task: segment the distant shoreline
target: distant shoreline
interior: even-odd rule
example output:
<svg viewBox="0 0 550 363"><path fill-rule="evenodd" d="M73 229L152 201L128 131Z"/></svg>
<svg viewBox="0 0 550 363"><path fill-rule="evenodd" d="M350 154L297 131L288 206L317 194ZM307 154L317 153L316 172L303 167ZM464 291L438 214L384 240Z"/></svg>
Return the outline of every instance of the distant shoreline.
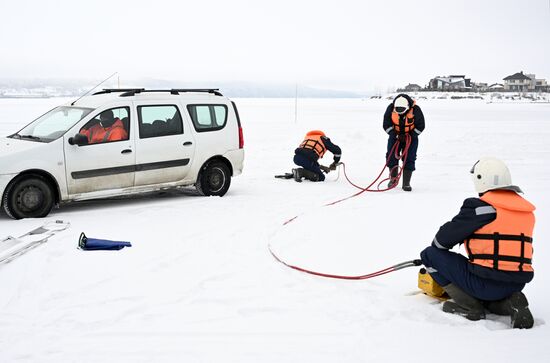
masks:
<svg viewBox="0 0 550 363"><path fill-rule="evenodd" d="M506 91L471 91L467 92L461 91L428 91L424 90L407 92L399 91L377 94L362 95L356 94L315 94L300 93L291 95L289 94L235 94L231 92L226 92L222 91L225 95L231 98L254 99L360 99L383 99L392 100L398 93L407 93L417 100L428 99L450 99L454 100L469 99L476 99L490 101L507 101L529 100L532 102L550 102L550 92L528 92ZM67 98L80 97L83 93L59 93L45 94L30 93L12 94L0 93L0 99L36 99Z"/></svg>

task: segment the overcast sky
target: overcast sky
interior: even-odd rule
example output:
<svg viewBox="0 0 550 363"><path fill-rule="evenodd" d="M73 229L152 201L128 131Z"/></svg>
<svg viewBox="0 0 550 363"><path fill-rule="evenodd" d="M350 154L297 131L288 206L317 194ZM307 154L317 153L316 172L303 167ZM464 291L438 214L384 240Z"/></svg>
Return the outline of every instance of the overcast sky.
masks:
<svg viewBox="0 0 550 363"><path fill-rule="evenodd" d="M501 82L503 77L522 70L550 79L550 0L465 0L461 1L425 0L339 0L325 1L275 0L271 1L251 0L178 0L86 1L68 0L52 1L0 0L0 78L81 78L101 80L118 70L122 81L141 77L190 81L225 81L284 82L347 90L373 90L413 83L424 85L436 75L464 74L476 81Z"/></svg>

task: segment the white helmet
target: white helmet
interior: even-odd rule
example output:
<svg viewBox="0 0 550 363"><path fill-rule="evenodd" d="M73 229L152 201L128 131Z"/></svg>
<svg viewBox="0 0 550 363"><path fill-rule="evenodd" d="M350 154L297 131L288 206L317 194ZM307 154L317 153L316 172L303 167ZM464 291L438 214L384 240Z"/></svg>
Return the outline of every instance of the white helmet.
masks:
<svg viewBox="0 0 550 363"><path fill-rule="evenodd" d="M407 99L403 96L398 96L394 101L394 108L397 113L402 114L406 112L409 108L409 103Z"/></svg>
<svg viewBox="0 0 550 363"><path fill-rule="evenodd" d="M518 186L512 185L511 175L507 166L501 160L491 157L484 157L476 162L473 166L470 171L476 191L480 194L493 189L505 189L512 190L519 193L523 192Z"/></svg>

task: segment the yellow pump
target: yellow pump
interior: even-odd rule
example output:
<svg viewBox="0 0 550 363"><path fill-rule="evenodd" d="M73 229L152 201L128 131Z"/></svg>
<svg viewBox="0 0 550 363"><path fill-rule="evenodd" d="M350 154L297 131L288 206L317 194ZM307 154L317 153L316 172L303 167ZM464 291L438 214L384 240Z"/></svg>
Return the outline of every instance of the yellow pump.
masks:
<svg viewBox="0 0 550 363"><path fill-rule="evenodd" d="M427 295L435 298L442 299L447 299L450 297L446 293L444 289L435 281L433 279L427 272L425 268L420 268L418 275L418 287Z"/></svg>

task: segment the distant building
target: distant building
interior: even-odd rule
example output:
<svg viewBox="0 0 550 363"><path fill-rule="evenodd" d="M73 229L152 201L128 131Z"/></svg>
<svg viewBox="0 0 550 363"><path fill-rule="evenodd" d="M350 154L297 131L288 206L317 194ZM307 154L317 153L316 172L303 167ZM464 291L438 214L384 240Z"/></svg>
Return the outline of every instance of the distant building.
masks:
<svg viewBox="0 0 550 363"><path fill-rule="evenodd" d="M489 87L487 83L479 82L471 82L471 86L473 91L477 91L482 92L487 91Z"/></svg>
<svg viewBox="0 0 550 363"><path fill-rule="evenodd" d="M403 91L408 92L416 92L421 90L423 88L417 84L411 84L409 83L408 85L404 87Z"/></svg>
<svg viewBox="0 0 550 363"><path fill-rule="evenodd" d="M550 88L545 79L535 79L535 91L545 92L549 92L550 90Z"/></svg>
<svg viewBox="0 0 550 363"><path fill-rule="evenodd" d="M410 84L410 82L407 86L399 88L397 88L396 92L416 92L422 90L422 87L417 84Z"/></svg>
<svg viewBox="0 0 550 363"><path fill-rule="evenodd" d="M503 79L505 83L504 84L504 89L507 91L522 91L526 92L530 89L532 82L531 78L526 75L522 71L509 76L508 76Z"/></svg>
<svg viewBox="0 0 550 363"><path fill-rule="evenodd" d="M525 92L529 91L533 92L536 91L548 91L548 85L545 79L537 79L535 74L524 74L522 71L509 76L508 76L503 79L505 82L504 89L508 91L518 91Z"/></svg>
<svg viewBox="0 0 550 363"><path fill-rule="evenodd" d="M496 84L490 84L492 85L488 86L488 90L493 91L504 91L504 85L499 83L494 83Z"/></svg>
<svg viewBox="0 0 550 363"><path fill-rule="evenodd" d="M443 77L439 76L430 80L429 85L430 90L464 90L471 89L470 78L465 78L465 75L451 75Z"/></svg>

